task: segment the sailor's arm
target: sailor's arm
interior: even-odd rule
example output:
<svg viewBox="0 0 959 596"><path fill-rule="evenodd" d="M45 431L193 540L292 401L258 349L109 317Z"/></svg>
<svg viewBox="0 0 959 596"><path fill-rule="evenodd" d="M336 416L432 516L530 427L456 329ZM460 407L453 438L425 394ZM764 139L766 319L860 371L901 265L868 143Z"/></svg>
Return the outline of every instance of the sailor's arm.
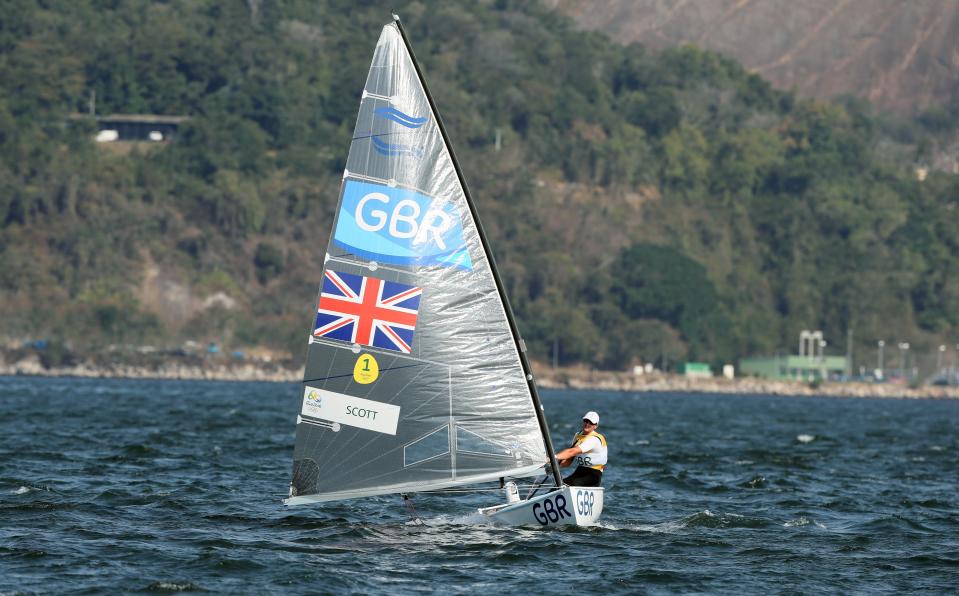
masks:
<svg viewBox="0 0 959 596"><path fill-rule="evenodd" d="M583 453L582 449L578 446L567 448L555 454L555 456L562 467L568 467L572 463L572 459L577 455Z"/></svg>

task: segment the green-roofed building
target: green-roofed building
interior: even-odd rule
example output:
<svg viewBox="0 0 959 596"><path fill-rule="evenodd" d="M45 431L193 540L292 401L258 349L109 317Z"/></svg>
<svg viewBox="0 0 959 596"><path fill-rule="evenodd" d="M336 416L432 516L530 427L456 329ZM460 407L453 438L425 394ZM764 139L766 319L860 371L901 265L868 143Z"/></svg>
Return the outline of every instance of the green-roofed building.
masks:
<svg viewBox="0 0 959 596"><path fill-rule="evenodd" d="M702 377L704 378L713 376L711 369L708 363L694 362L684 362L679 365L678 370L679 374L689 377Z"/></svg>
<svg viewBox="0 0 959 596"><path fill-rule="evenodd" d="M818 356L779 355L768 357L754 357L741 359L739 365L741 374L773 379L820 380L843 375L846 371L847 358L843 356Z"/></svg>

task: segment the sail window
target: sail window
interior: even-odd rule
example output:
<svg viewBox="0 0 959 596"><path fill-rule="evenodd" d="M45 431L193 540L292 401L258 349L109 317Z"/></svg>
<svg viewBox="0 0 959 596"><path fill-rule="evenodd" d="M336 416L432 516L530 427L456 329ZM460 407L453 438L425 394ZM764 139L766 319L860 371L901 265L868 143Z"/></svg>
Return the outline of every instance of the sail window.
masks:
<svg viewBox="0 0 959 596"><path fill-rule="evenodd" d="M470 453L488 456L509 457L513 457L513 451L508 447L501 443L489 439L477 433L467 430L460 426L456 426L456 447L457 453Z"/></svg>
<svg viewBox="0 0 959 596"><path fill-rule="evenodd" d="M404 467L406 467L427 461L450 453L449 429L449 425L444 425L411 443L404 446Z"/></svg>

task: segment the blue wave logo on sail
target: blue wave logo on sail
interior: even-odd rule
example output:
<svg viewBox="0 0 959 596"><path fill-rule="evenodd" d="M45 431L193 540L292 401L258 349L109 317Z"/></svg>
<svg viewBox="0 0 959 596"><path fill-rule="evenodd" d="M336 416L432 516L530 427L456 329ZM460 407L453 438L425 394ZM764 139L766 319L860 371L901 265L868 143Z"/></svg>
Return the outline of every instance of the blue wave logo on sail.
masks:
<svg viewBox="0 0 959 596"><path fill-rule="evenodd" d="M417 159L421 159L424 154L424 150L420 147L416 147L400 144L394 144L388 143L375 136L370 138L374 148L378 153L387 156L408 155Z"/></svg>
<svg viewBox="0 0 959 596"><path fill-rule="evenodd" d="M418 117L409 115L392 107L385 107L374 110L375 115L388 119L407 128L415 129L420 127L428 121L428 117Z"/></svg>
<svg viewBox="0 0 959 596"><path fill-rule="evenodd" d="M452 204L411 190L352 180L345 182L333 240L335 245L355 255L382 263L411 266L428 266L433 265L472 270L472 263L463 233L460 215Z"/></svg>

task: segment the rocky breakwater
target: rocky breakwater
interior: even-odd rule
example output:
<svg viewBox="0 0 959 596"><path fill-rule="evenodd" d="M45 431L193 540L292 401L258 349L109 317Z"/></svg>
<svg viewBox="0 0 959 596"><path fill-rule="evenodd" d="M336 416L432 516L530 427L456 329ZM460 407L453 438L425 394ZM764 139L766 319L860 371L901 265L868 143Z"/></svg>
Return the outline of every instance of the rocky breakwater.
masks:
<svg viewBox="0 0 959 596"><path fill-rule="evenodd" d="M776 395L892 398L959 399L959 387L952 387L925 385L915 387L886 383L836 382L811 383L799 381L773 380L748 377L733 379L718 377L701 378L664 373L636 375L625 372L597 371L579 368L552 369L546 366L537 366L537 385L542 388L644 392L678 392L755 394Z"/></svg>
<svg viewBox="0 0 959 596"><path fill-rule="evenodd" d="M38 356L32 354L8 364L0 355L0 376L20 375L92 378L123 378L146 379L252 381L285 382L297 382L303 379L303 370L276 364L241 362L205 361L198 359L172 359L148 362L102 361L87 360L60 366L45 366Z"/></svg>
<svg viewBox="0 0 959 596"><path fill-rule="evenodd" d="M537 385L542 388L554 389L679 393L748 394L808 396L950 399L959 399L959 388L925 385L913 388L889 383L873 383L831 382L812 384L807 382L746 378L728 379L720 377L702 378L663 373L637 375L625 372L599 371L576 367L554 369L544 364L534 363ZM18 354L13 358L0 352L0 375L59 376L90 378L104 378L300 382L303 378L303 368L279 363L265 363L197 358L168 358L134 362L124 360L90 359L57 366L49 366L36 354Z"/></svg>

